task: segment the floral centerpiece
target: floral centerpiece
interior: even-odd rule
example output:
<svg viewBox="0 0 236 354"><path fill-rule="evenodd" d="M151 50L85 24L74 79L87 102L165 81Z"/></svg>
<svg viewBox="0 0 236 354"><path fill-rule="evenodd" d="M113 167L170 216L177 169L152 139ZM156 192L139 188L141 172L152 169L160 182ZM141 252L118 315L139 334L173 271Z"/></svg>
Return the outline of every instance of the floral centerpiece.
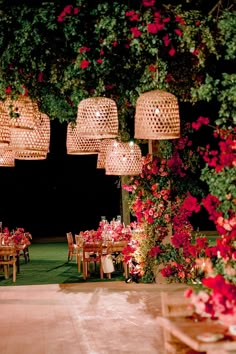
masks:
<svg viewBox="0 0 236 354"><path fill-rule="evenodd" d="M111 222L105 221L100 221L99 226L97 230L88 230L80 232L80 234L86 242L97 242L102 241L107 242L105 241L120 242L124 241L126 242L130 241L130 240L132 236L132 229L130 225L126 226L120 222L118 221L112 220Z"/></svg>
<svg viewBox="0 0 236 354"><path fill-rule="evenodd" d="M5 245L15 244L16 246L23 245L27 247L31 244L31 241L30 241L32 238L31 234L27 232L25 232L24 228L17 228L15 231L11 232L9 230L6 226L3 231L3 238L2 243Z"/></svg>

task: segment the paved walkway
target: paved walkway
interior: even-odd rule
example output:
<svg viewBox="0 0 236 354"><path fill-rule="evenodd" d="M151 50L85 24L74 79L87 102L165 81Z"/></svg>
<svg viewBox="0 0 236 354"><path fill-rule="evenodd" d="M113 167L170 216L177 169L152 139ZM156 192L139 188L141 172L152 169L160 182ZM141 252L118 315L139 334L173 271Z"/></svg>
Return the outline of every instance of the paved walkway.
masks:
<svg viewBox="0 0 236 354"><path fill-rule="evenodd" d="M160 313L160 292L181 290L187 288L178 284L142 284L117 282L107 282L74 284L52 285L10 286L0 287L0 331L1 335L0 346L0 353L5 354L120 354L163 354L163 342L162 331L159 327L156 318Z"/></svg>

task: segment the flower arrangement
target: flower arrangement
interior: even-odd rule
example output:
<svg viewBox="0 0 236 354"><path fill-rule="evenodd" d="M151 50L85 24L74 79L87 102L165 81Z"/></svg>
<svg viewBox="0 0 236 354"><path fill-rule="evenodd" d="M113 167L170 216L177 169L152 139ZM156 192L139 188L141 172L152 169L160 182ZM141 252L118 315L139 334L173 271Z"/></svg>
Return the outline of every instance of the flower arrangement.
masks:
<svg viewBox="0 0 236 354"><path fill-rule="evenodd" d="M4 245L7 245L14 244L17 246L21 245L25 245L27 247L31 244L30 239L31 241L32 237L30 233L26 232L25 231L23 228L17 228L15 231L11 232L9 230L6 226L3 231L3 239L2 241Z"/></svg>
<svg viewBox="0 0 236 354"><path fill-rule="evenodd" d="M108 221L100 221L99 226L97 230L88 230L81 232L80 233L80 234L86 242L97 242L102 241L106 242L107 241L118 242L123 241L127 242L130 241L132 234L132 229L130 225L126 226L120 222L113 220L109 223Z"/></svg>

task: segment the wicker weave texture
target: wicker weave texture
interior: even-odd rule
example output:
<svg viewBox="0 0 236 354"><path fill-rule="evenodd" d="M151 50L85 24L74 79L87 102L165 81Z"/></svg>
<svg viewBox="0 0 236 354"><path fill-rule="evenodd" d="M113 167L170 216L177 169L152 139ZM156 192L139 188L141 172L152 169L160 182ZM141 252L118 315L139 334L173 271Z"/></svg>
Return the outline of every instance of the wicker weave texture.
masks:
<svg viewBox="0 0 236 354"><path fill-rule="evenodd" d="M40 118L40 114L39 112L37 103L31 100L29 97L25 96L19 96L17 100L12 100L9 98L6 99L4 103L4 107L6 112L10 115L11 111L14 115L18 115L17 116L10 119L10 123L11 127L19 128L25 130L34 129L35 127L36 120Z"/></svg>
<svg viewBox="0 0 236 354"><path fill-rule="evenodd" d="M14 167L15 165L15 153L12 149L2 148L0 150L0 166L3 167Z"/></svg>
<svg viewBox="0 0 236 354"><path fill-rule="evenodd" d="M22 151L16 151L15 155L15 159L20 160L45 160L47 157L47 153L46 151L42 151L36 150L37 151L29 150L24 150Z"/></svg>
<svg viewBox="0 0 236 354"><path fill-rule="evenodd" d="M137 175L142 172L142 158L141 151L140 147L136 144L127 142L116 142L108 146L106 157L105 165L106 175L117 175L122 176Z"/></svg>
<svg viewBox="0 0 236 354"><path fill-rule="evenodd" d="M50 121L49 117L45 114L41 114L40 119L36 120L35 129L31 130L26 130L15 127L10 127L11 133L11 147L17 151L21 151L25 150L27 151L31 150L36 151L44 151L48 152L49 148L50 140Z"/></svg>
<svg viewBox="0 0 236 354"><path fill-rule="evenodd" d="M97 163L97 168L100 169L105 169L105 162L106 158L107 150L111 144L115 142L115 139L104 139L100 141L102 142L101 143L100 150L98 154Z"/></svg>
<svg viewBox="0 0 236 354"><path fill-rule="evenodd" d="M109 98L103 97L92 97L83 100L79 103L77 111L77 120L78 130L81 137L94 138L92 139L114 138L118 136L118 118L117 107L115 101Z"/></svg>
<svg viewBox="0 0 236 354"><path fill-rule="evenodd" d="M180 137L180 122L178 102L176 97L174 95L164 91L156 90L155 90L141 94L137 100L136 106L135 119L135 138L140 139L160 140L175 139Z"/></svg>
<svg viewBox="0 0 236 354"><path fill-rule="evenodd" d="M5 111L3 103L0 103L0 147L4 147L10 144L10 119L9 115Z"/></svg>
<svg viewBox="0 0 236 354"><path fill-rule="evenodd" d="M98 139L93 139L82 137L80 135L78 131L78 125L77 123L74 127L70 122L67 127L67 141L66 139L67 154L72 155L83 155L98 154L98 153L100 149L101 141Z"/></svg>

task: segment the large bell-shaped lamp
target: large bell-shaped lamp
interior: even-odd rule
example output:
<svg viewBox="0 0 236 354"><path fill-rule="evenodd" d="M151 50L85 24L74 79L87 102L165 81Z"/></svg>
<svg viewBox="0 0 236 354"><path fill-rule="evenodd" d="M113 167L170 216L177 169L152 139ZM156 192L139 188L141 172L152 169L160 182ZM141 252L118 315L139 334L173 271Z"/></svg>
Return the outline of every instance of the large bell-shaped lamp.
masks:
<svg viewBox="0 0 236 354"><path fill-rule="evenodd" d="M161 140L175 139L180 137L180 123L179 108L177 98L172 94L165 91L154 90L147 92L143 93L138 97L136 105L135 118L135 138L138 139Z"/></svg>
<svg viewBox="0 0 236 354"><path fill-rule="evenodd" d="M38 118L39 120L40 116L40 113L38 109L38 106L36 102L31 100L28 96L19 96L16 100L12 100L8 98L4 101L4 105L5 111L9 114L10 118L10 123L11 127L18 128L24 130L30 130L35 128L35 124Z"/></svg>
<svg viewBox="0 0 236 354"><path fill-rule="evenodd" d="M97 168L100 169L105 169L105 162L106 158L107 150L112 143L116 142L116 140L114 139L104 139L102 140L101 141L100 150L98 154L97 163Z"/></svg>
<svg viewBox="0 0 236 354"><path fill-rule="evenodd" d="M109 98L103 97L93 97L82 100L78 105L76 122L78 126L78 132L81 137L91 138L95 139L114 138L118 137L118 116L117 107L115 101Z"/></svg>
<svg viewBox="0 0 236 354"><path fill-rule="evenodd" d="M94 139L82 137L79 135L78 128L78 124L74 125L70 122L67 127L67 138L66 142L67 152L68 155L86 155L97 154L99 153L101 141L98 139Z"/></svg>
<svg viewBox="0 0 236 354"><path fill-rule="evenodd" d="M49 117L45 114L41 113L35 124L35 128L31 130L27 130L21 129L15 127L11 127L11 146L16 152L16 159L33 160L41 159L45 159L49 150L50 138L50 121Z"/></svg>
<svg viewBox="0 0 236 354"><path fill-rule="evenodd" d="M14 167L15 165L15 152L11 149L9 147L7 148L0 148L0 167Z"/></svg>
<svg viewBox="0 0 236 354"><path fill-rule="evenodd" d="M105 171L106 175L113 175L126 176L137 175L142 172L142 156L140 147L136 144L132 142L119 142L117 141L111 144L110 144L107 150L105 164Z"/></svg>

